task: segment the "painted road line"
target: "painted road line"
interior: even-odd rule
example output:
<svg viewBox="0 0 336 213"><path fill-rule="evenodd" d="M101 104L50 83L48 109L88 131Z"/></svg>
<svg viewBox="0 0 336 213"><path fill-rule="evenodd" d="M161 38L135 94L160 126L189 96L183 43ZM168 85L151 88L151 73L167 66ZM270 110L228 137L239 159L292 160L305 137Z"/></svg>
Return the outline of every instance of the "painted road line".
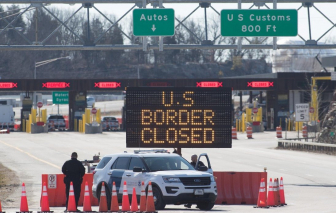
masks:
<svg viewBox="0 0 336 213"><path fill-rule="evenodd" d="M3 141L0 141L2 143L7 146L15 149L23 153L28 155L30 157L34 159L44 163L53 167L58 168L56 169L60 169L62 168L58 166L47 161L43 160L39 158L38 158L30 153L23 150L19 148L9 144Z"/></svg>

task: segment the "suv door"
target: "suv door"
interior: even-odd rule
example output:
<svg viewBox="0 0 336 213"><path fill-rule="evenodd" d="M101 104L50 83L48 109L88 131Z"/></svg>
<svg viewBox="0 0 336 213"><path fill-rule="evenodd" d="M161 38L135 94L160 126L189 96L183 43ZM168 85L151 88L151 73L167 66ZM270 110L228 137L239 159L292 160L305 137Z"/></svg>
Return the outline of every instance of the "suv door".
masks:
<svg viewBox="0 0 336 213"><path fill-rule="evenodd" d="M133 172L133 168L136 167L142 168L145 171L147 171L147 169L145 165L140 157L132 157L130 163L128 170L125 172L126 174L125 180L127 181L128 193L131 194L133 193L133 188L134 186L136 190L136 194L139 195L141 194L141 184L143 180L144 182L144 173L142 172Z"/></svg>
<svg viewBox="0 0 336 213"><path fill-rule="evenodd" d="M123 183L122 181L125 176L125 171L129 168L129 164L131 157L118 157L113 164L112 163L111 169L108 173L109 176L110 174L110 178L108 183L109 187L109 190L110 188L112 193L112 188L113 182L115 182L117 193L122 194L123 187Z"/></svg>
<svg viewBox="0 0 336 213"><path fill-rule="evenodd" d="M201 155L200 153L198 160L196 164L196 167L198 167L198 163L199 161L203 162L206 167L208 168L206 172L211 173L209 174L213 174L213 170L212 170L209 158L207 154L208 153L202 153Z"/></svg>

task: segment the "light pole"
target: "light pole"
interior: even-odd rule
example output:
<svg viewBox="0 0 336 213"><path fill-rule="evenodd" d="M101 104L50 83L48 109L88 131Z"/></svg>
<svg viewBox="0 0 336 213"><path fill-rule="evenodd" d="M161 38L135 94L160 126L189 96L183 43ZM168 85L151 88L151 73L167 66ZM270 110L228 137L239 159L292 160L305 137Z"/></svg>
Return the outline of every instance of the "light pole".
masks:
<svg viewBox="0 0 336 213"><path fill-rule="evenodd" d="M62 57L46 60L45 61L35 62L34 67L34 79L36 79L36 68L47 64L58 60L65 59L71 59L71 57L69 56L65 56L67 57ZM34 90L33 95L33 108L36 109L37 105L37 100L36 93Z"/></svg>

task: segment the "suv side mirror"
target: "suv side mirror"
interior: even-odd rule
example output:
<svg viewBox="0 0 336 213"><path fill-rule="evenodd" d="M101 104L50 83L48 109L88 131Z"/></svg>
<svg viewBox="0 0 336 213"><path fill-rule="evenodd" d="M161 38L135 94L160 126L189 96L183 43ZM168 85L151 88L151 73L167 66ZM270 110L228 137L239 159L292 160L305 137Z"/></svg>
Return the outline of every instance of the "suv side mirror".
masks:
<svg viewBox="0 0 336 213"><path fill-rule="evenodd" d="M205 166L200 166L196 169L199 171L207 171L209 169Z"/></svg>
<svg viewBox="0 0 336 213"><path fill-rule="evenodd" d="M138 167L134 167L133 170L133 172L142 172L142 168Z"/></svg>

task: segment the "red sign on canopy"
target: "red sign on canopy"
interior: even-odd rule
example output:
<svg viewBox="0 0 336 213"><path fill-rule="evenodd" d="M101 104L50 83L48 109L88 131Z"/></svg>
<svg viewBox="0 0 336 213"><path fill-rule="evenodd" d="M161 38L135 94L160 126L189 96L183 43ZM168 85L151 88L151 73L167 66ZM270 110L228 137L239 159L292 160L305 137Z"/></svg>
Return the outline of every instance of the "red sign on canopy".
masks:
<svg viewBox="0 0 336 213"><path fill-rule="evenodd" d="M210 82L196 82L196 87L223 87L223 82L212 82L208 81Z"/></svg>
<svg viewBox="0 0 336 213"><path fill-rule="evenodd" d="M94 87L103 88L116 88L121 87L121 83L119 82L95 82L94 85L95 83Z"/></svg>
<svg viewBox="0 0 336 213"><path fill-rule="evenodd" d="M247 82L247 86L249 87L258 88L263 88L274 87L274 82L264 81L253 81L251 82Z"/></svg>
<svg viewBox="0 0 336 213"><path fill-rule="evenodd" d="M8 89L17 88L17 83L11 82L0 82L0 89Z"/></svg>
<svg viewBox="0 0 336 213"><path fill-rule="evenodd" d="M47 83L42 83L42 88L53 88L58 89L65 88L69 87L70 89L70 83L64 82L45 82Z"/></svg>

